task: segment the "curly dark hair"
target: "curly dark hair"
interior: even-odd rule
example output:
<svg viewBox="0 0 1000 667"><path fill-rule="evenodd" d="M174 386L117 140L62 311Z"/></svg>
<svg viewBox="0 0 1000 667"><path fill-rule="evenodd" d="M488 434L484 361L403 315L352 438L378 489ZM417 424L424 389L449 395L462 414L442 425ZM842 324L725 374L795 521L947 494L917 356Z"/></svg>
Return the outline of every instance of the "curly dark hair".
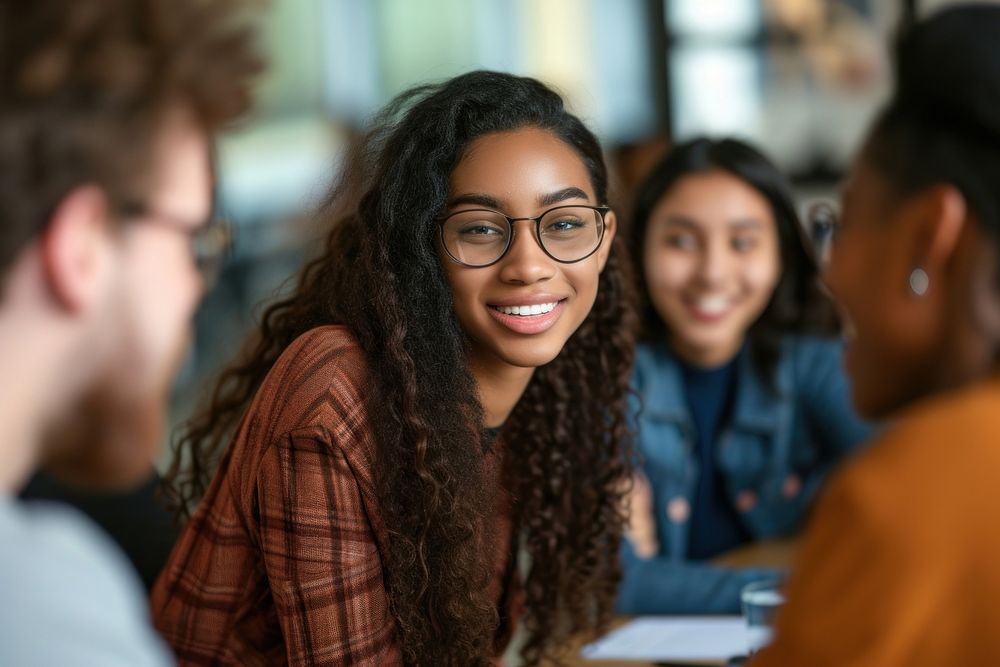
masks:
<svg viewBox="0 0 1000 667"><path fill-rule="evenodd" d="M189 423L178 443L167 480L182 508L189 511L204 491L237 421L278 356L298 335L321 324L348 324L367 353L372 388L367 407L379 450L378 489L392 544L384 565L388 592L406 662L421 665L472 665L489 663L499 618L485 585L492 575L482 550L495 500L485 477L483 448L469 445L478 434L468 425L483 424L483 413L466 359L467 341L454 313L451 292L435 247L436 220L446 206L450 175L473 140L487 134L525 128L547 130L574 148L588 169L599 200L607 199L607 175L597 138L565 108L560 96L536 80L491 72L472 72L440 84L413 89L391 102L361 145L348 157L346 175L321 212L335 223L321 255L304 268L293 296L271 306L241 360L223 373L205 410ZM622 497L630 473L631 445L625 414L635 328L631 281L623 248L614 248L602 273L593 310L553 362L539 368L503 428L504 461L516 541L530 559L523 624L528 636L521 653L528 665L554 654L568 634L603 628L610 619L619 576L617 556L623 524Z"/></svg>
<svg viewBox="0 0 1000 667"><path fill-rule="evenodd" d="M0 0L0 219L4 220L0 243L0 270L3 274L24 246L44 227L56 206L74 187L92 183L102 186L113 209L120 212L143 198L149 185L149 157L166 111L182 106L207 133L240 115L249 106L252 78L263 68L253 42L253 32L238 20L246 8L239 0L31 0Z"/></svg>
<svg viewBox="0 0 1000 667"><path fill-rule="evenodd" d="M638 191L629 236L629 247L636 270L642 322L641 337L645 340L666 340L668 328L648 297L643 261L646 233L652 212L665 195L684 177L712 171L723 171L741 180L760 194L768 202L776 223L782 267L781 277L764 311L747 333L755 369L773 387L773 371L779 355L782 338L791 333L812 333L832 336L839 332L839 319L832 301L821 288L817 265L807 246L789 182L775 165L758 149L738 139L710 139L701 137L677 145L654 167Z"/></svg>

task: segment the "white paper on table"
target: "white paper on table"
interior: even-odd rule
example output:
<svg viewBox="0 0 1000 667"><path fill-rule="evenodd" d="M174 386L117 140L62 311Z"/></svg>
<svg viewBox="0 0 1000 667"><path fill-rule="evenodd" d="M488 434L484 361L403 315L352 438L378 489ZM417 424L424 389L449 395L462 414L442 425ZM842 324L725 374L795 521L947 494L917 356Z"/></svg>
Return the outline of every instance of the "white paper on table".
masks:
<svg viewBox="0 0 1000 667"><path fill-rule="evenodd" d="M725 663L730 657L747 654L748 640L746 621L740 616L710 617L656 617L640 618L630 622L582 649L581 656L595 660L697 661L707 661Z"/></svg>

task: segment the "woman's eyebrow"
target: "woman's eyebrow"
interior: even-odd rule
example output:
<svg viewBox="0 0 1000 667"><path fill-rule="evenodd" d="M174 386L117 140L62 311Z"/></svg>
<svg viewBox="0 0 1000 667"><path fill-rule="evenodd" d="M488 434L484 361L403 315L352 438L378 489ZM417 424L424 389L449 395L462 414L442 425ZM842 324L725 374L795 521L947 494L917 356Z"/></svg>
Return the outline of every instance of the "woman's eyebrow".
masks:
<svg viewBox="0 0 1000 667"><path fill-rule="evenodd" d="M701 230L701 226L695 219L682 215L672 214L662 219L662 224L666 226L678 226L697 231Z"/></svg>
<svg viewBox="0 0 1000 667"><path fill-rule="evenodd" d="M662 219L662 224L668 226L675 226L682 227L694 230L700 230L703 226L696 220L687 216L676 214L672 214ZM754 218L738 218L730 221L725 225L732 230L755 230L761 228L762 225L760 221Z"/></svg>
<svg viewBox="0 0 1000 667"><path fill-rule="evenodd" d="M481 206L497 210L502 209L502 202L490 195L482 193L466 193L455 197L449 201L447 205L449 208L464 204Z"/></svg>
<svg viewBox="0 0 1000 667"><path fill-rule="evenodd" d="M551 206L570 199L580 199L589 200L588 195L581 189L575 186L571 186L554 192L540 196L538 199L539 206Z"/></svg>
<svg viewBox="0 0 1000 667"><path fill-rule="evenodd" d="M760 221L754 218L740 218L729 221L728 225L731 229L744 230L752 230L760 228L762 226Z"/></svg>
<svg viewBox="0 0 1000 667"><path fill-rule="evenodd" d="M469 205L481 206L497 210L503 210L503 202L493 196L483 193L464 193L451 199L448 203L449 208L464 204ZM544 207L551 206L572 199L589 199L588 195L580 188L572 186L539 196L538 201L539 206Z"/></svg>

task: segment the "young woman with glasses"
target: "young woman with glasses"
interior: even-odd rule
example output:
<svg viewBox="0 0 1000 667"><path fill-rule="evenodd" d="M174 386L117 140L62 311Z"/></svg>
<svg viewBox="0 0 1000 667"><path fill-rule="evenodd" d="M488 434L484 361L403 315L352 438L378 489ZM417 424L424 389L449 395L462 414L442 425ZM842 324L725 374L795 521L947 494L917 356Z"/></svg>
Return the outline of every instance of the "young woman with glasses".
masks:
<svg viewBox="0 0 1000 667"><path fill-rule="evenodd" d="M184 664L366 664L474 665L494 662L517 624L525 629L524 659L534 664L569 634L598 626L609 618L618 577L616 558L623 526L622 491L631 474L625 412L633 342L630 285L615 238L616 216L606 206L607 177L598 142L554 93L533 79L478 71L405 94L388 107L364 145L349 159L346 180L331 198L325 215L337 219L321 256L306 266L294 295L269 309L247 354L224 374L205 412L188 426L168 479L183 508L195 510L152 596L155 621Z"/></svg>
<svg viewBox="0 0 1000 667"><path fill-rule="evenodd" d="M641 405L636 431L642 468L631 496L631 524L624 556L626 570L618 605L626 613L738 613L741 588L749 582L778 574L764 569L730 569L711 564L713 558L751 541L788 536L797 529L830 467L867 436L868 430L854 414L841 368L835 313L818 284L816 265L805 247L788 182L759 151L740 141L697 139L677 146L657 165L639 191L630 242L645 304L643 338L636 355L635 385Z"/></svg>

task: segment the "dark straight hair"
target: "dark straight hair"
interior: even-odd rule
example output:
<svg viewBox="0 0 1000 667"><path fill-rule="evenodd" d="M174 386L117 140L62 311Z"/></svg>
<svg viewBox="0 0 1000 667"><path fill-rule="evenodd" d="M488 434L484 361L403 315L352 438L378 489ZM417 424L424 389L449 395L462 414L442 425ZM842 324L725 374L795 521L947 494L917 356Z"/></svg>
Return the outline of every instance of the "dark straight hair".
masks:
<svg viewBox="0 0 1000 667"><path fill-rule="evenodd" d="M1000 244L1000 53L1000 6L984 4L972 4L942 10L902 33L895 47L895 90L893 96L872 127L862 153L862 159L886 179L897 195L908 196L938 183L949 183L961 192L980 225Z"/></svg>
<svg viewBox="0 0 1000 667"><path fill-rule="evenodd" d="M745 142L731 138L713 139L701 137L677 145L655 166L638 191L629 234L630 250L636 267L642 324L641 339L647 341L666 341L669 327L652 305L645 280L644 248L650 216L657 205L684 177L716 171L722 171L738 178L763 196L771 208L777 227L782 274L767 307L747 333L755 368L763 379L774 388L773 371L779 355L782 337L796 333L835 335L840 329L834 306L819 285L817 265L805 244L802 229L789 182L780 171L762 152Z"/></svg>

